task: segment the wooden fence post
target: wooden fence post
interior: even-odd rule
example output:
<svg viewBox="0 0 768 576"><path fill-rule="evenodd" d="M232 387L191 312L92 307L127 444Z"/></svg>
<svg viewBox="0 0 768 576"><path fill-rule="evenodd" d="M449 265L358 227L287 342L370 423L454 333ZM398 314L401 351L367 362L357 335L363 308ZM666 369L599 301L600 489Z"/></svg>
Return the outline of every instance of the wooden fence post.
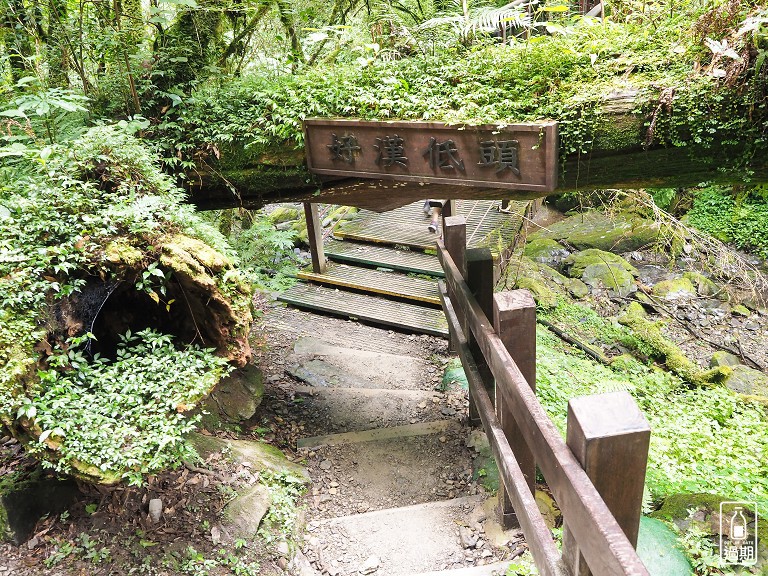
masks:
<svg viewBox="0 0 768 576"><path fill-rule="evenodd" d="M531 388L535 393L536 363L536 305L531 293L526 290L513 290L495 294L493 300L493 322L495 331ZM535 476L536 466L534 457L515 420L508 400L497 389L496 402L496 411L497 417L532 493L535 494ZM500 486L499 494L502 525L506 528L512 527L515 521L514 511L506 488Z"/></svg>
<svg viewBox="0 0 768 576"><path fill-rule="evenodd" d="M489 248L475 248L466 250L466 282L470 291L477 301L487 318L491 321L493 312L493 291L494 287L493 268L493 257ZM495 396L494 381L493 376L477 340L472 333L467 320L462 326L468 345L491 401L493 403ZM473 404L472 396L470 392L470 407L469 416L471 425L480 425L480 418Z"/></svg>
<svg viewBox="0 0 768 576"><path fill-rule="evenodd" d="M568 407L566 442L632 545L636 547L641 513L643 491L651 430L648 423L632 397L626 392L613 392L570 399ZM589 576L591 573L564 518L563 543L563 559L573 576Z"/></svg>
<svg viewBox="0 0 768 576"><path fill-rule="evenodd" d="M317 203L304 202L303 204L311 255L313 272L321 274L326 271L327 264L324 252L322 232L322 226L319 220Z"/></svg>

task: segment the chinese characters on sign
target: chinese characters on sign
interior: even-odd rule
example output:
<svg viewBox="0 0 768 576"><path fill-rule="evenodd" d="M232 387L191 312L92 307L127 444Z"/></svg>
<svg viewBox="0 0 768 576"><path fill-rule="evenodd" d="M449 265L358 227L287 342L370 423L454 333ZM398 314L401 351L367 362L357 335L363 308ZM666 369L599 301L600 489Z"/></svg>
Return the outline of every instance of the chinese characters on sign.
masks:
<svg viewBox="0 0 768 576"><path fill-rule="evenodd" d="M355 161L354 156L354 152L361 150L356 138L350 135L345 135L340 138L334 132L332 135L332 142L327 146L331 153L332 160L342 160L352 165Z"/></svg>
<svg viewBox="0 0 768 576"><path fill-rule="evenodd" d="M374 121L327 119L308 119L304 122L308 169L313 173L337 177L356 177L522 190L548 193L556 188L558 176L558 156L557 123L552 121L498 126L456 126L439 123L412 121Z"/></svg>
<svg viewBox="0 0 768 576"><path fill-rule="evenodd" d="M405 167L408 160L404 154L405 150L403 145L404 139L395 134L394 136L385 136L382 138L376 138L378 144L374 145L378 152L376 163L384 166L389 167L395 164Z"/></svg>
<svg viewBox="0 0 768 576"><path fill-rule="evenodd" d="M727 564L736 565L750 566L757 563L757 526L758 522L757 507L756 502L721 502L720 507L720 556Z"/></svg>
<svg viewBox="0 0 768 576"><path fill-rule="evenodd" d="M492 140L479 142L479 160L477 164L484 167L495 167L497 173L507 169L511 170L515 175L520 176L518 140ZM440 142L434 137L430 137L429 143L422 156L427 159L429 166L434 169L465 171L464 160L459 157L459 150L454 141L450 139ZM375 163L387 168L396 165L406 167L409 160L405 155L404 139L396 134L377 137L373 147L377 152ZM361 150L356 137L352 135L339 136L333 132L331 135L332 143L327 145L333 161L340 160L350 164L355 164L355 152Z"/></svg>

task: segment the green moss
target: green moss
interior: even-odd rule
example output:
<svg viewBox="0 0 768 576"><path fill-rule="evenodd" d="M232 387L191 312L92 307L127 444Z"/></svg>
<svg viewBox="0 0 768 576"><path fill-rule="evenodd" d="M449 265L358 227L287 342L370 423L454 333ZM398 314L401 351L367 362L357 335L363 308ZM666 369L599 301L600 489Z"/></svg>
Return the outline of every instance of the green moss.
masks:
<svg viewBox="0 0 768 576"><path fill-rule="evenodd" d="M748 317L752 314L747 307L741 304L736 304L738 305L733 306L732 311L733 314L739 316Z"/></svg>
<svg viewBox="0 0 768 576"><path fill-rule="evenodd" d="M696 289L689 278L684 276L678 278L666 280L659 282L653 286L652 293L660 298L669 299L673 299L681 297L691 297L696 295Z"/></svg>
<svg viewBox="0 0 768 576"><path fill-rule="evenodd" d="M708 513L719 511L720 503L729 499L718 495L703 493L682 493L671 495L665 498L661 508L651 513L651 517L672 522L672 521L685 519L689 517L689 510L704 510Z"/></svg>
<svg viewBox="0 0 768 576"><path fill-rule="evenodd" d="M633 276L637 275L637 270L623 258L613 253L598 249L586 249L571 255L562 262L568 269L569 275L576 278L581 277L588 266L595 265L608 265L628 272Z"/></svg>
<svg viewBox="0 0 768 576"><path fill-rule="evenodd" d="M139 265L144 256L142 251L132 246L123 240L117 240L108 244L105 249L105 259L114 264L119 264L133 268Z"/></svg>
<svg viewBox="0 0 768 576"><path fill-rule="evenodd" d="M684 273L683 277L688 279L695 287L697 292L700 296L711 297L718 297L723 300L727 300L728 296L727 291L719 286L713 281L702 274L697 272L690 271Z"/></svg>
<svg viewBox="0 0 768 576"><path fill-rule="evenodd" d="M543 308L550 308L556 306L560 298L567 297L572 285L572 281L550 267L534 261L526 256L521 256L517 261L509 264L504 282L508 289L516 288L530 290L538 305Z"/></svg>
<svg viewBox="0 0 768 576"><path fill-rule="evenodd" d="M269 220L274 224L292 221L300 218L299 210L295 208L287 206L279 206L271 211L268 216Z"/></svg>
<svg viewBox="0 0 768 576"><path fill-rule="evenodd" d="M568 254L567 248L551 238L537 237L527 243L524 250L524 255L533 260L539 262L550 264L554 261L559 259Z"/></svg>
<svg viewBox="0 0 768 576"><path fill-rule="evenodd" d="M731 374L731 369L723 366L713 368L709 370L703 370L685 356L683 352L670 340L663 336L661 329L663 323L649 321L641 303L632 302L619 318L619 322L629 328L637 338L643 342L653 353L654 357L665 364L667 368L688 382L698 385L710 385L714 383L722 383Z"/></svg>
<svg viewBox="0 0 768 576"><path fill-rule="evenodd" d="M641 218L635 214L623 213L612 216L598 210L590 210L570 217L565 220L551 224L547 228L536 232L532 238L547 238L564 242L577 248L583 250L594 248L607 251L624 252L635 250L653 244L657 239L659 232L659 227L655 222Z"/></svg>

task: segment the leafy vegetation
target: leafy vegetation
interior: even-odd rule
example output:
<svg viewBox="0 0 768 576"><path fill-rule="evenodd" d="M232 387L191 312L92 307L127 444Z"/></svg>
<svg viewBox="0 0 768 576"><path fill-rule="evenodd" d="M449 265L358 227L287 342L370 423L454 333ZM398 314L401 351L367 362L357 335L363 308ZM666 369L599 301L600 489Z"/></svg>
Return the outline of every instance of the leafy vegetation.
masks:
<svg viewBox="0 0 768 576"><path fill-rule="evenodd" d="M750 501L768 502L768 470L765 463L764 450L768 443L768 417L761 405L745 403L733 392L723 387L691 388L674 375L623 356L613 362L610 367L602 365L570 347L544 328L540 327L537 333L537 395L559 429L564 433L567 402L571 397L612 391L625 390L634 396L653 429L646 482L655 500L660 501L667 495L683 492L687 493L704 492ZM617 329L606 319L604 325L608 333ZM583 315L591 317L589 310L585 308ZM722 451L722 446L728 446L727 454Z"/></svg>
<svg viewBox="0 0 768 576"><path fill-rule="evenodd" d="M165 289L184 292L180 268L174 270L172 257L189 237L202 238L225 253L229 251L221 235L182 203L182 194L161 171L145 147L117 127L94 128L70 143L39 148L33 143L6 148L12 161L0 169L6 177L0 190L0 345L0 420L28 440L28 448L54 468L114 481L124 477L135 483L146 473L164 468L188 452L181 437L193 424L181 416L227 372L225 360L191 342L174 342L171 336L138 324L136 333L123 333L113 351L108 344L109 332L93 333L102 309L115 290L129 302L133 292L144 294L149 307L154 302L161 317L184 311ZM209 267L215 289L229 295L244 320L250 317L248 292L230 264L220 264L218 273ZM202 243L194 246L205 257Z"/></svg>
<svg viewBox="0 0 768 576"><path fill-rule="evenodd" d="M688 219L691 224L725 242L733 243L738 248L750 250L764 257L768 257L768 196L762 187L748 188L742 191L730 191L722 187L708 187L695 192L693 207L688 213Z"/></svg>

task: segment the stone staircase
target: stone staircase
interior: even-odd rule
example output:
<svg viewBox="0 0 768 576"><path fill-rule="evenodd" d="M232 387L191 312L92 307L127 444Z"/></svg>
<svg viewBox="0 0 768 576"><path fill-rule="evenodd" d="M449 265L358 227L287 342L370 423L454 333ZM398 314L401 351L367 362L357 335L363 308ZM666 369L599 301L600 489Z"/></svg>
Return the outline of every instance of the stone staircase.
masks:
<svg viewBox="0 0 768 576"><path fill-rule="evenodd" d="M323 334L327 319L295 311L305 323L295 339L293 354L286 360L285 371L302 383L295 388L298 416L310 423L310 434L297 440L299 452L305 457L313 485L307 500L307 520L303 553L308 561L302 574L341 576L403 576L434 574L477 576L505 573L510 558L526 550L520 530L502 531L492 511L497 501L473 480L473 452L468 446L466 392L460 388L441 391L441 369L417 344L428 336L413 336L413 349L388 347L392 334L377 328L354 324L354 334L347 340L337 332Z"/></svg>

